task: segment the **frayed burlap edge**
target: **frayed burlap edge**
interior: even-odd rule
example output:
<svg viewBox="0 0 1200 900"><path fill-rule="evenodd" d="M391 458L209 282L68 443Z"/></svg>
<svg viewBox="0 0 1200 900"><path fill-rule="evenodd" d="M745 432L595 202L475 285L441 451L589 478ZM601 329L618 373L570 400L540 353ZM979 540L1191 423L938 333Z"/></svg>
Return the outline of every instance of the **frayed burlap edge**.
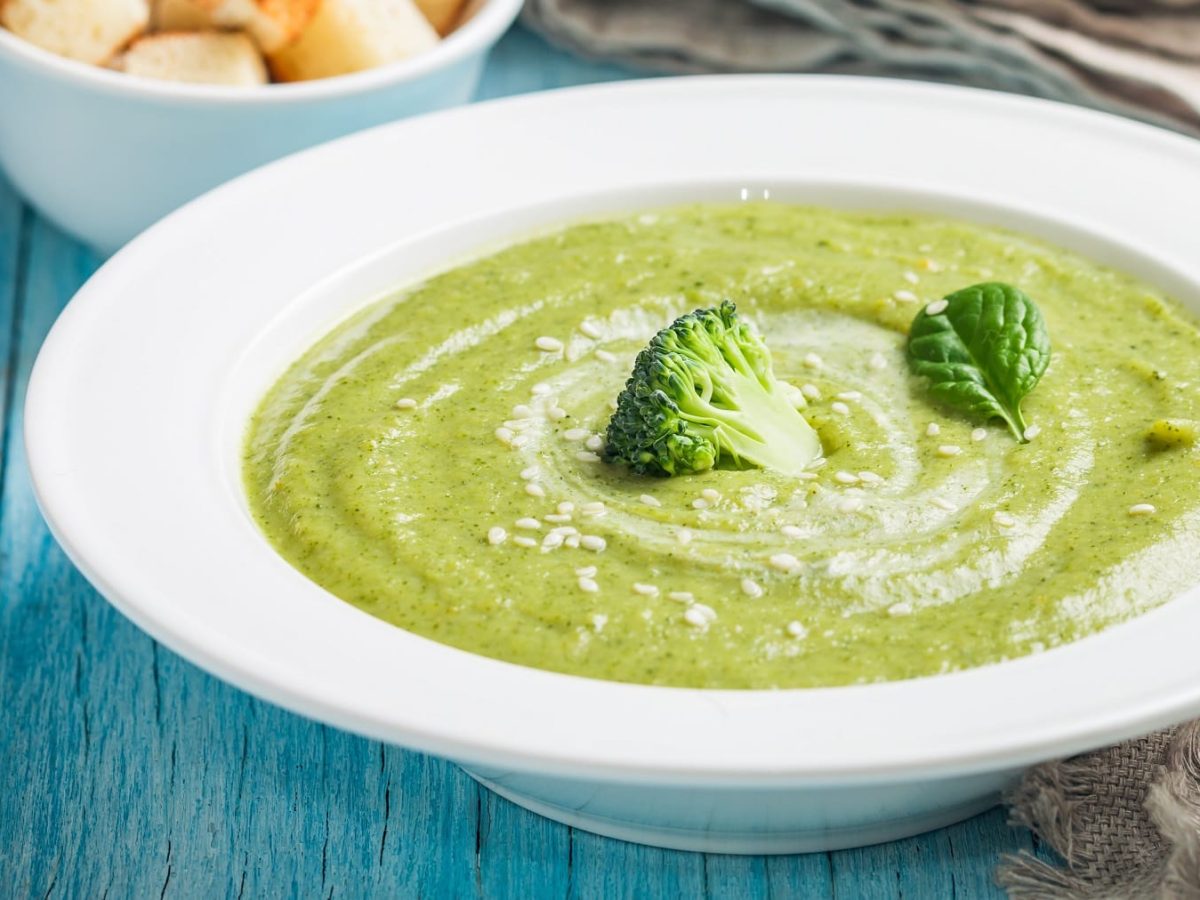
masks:
<svg viewBox="0 0 1200 900"><path fill-rule="evenodd" d="M1013 824L1027 826L1064 860L1061 866L1051 865L1027 853L1007 857L997 874L997 880L1013 900L1095 900L1101 898L1191 900L1200 897L1200 720L1110 749L1034 767L1007 798Z"/></svg>

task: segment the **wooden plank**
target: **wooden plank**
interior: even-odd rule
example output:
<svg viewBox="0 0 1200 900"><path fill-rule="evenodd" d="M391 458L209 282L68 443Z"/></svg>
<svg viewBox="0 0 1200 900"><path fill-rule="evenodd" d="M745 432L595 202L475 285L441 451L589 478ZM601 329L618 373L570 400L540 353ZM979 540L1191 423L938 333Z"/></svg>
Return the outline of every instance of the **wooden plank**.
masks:
<svg viewBox="0 0 1200 900"><path fill-rule="evenodd" d="M828 853L815 853L806 855L769 857L766 861L767 877L767 896L773 898L821 898L834 896L831 859Z"/></svg>
<svg viewBox="0 0 1200 900"><path fill-rule="evenodd" d="M6 438L8 418L7 413L13 398L16 337L18 327L17 314L17 300L24 278L25 248L30 217L11 187L0 172L0 448L3 448ZM0 482L2 484L5 455L0 454Z"/></svg>
<svg viewBox="0 0 1200 900"><path fill-rule="evenodd" d="M481 893L484 897L563 898L571 893L574 830L530 812L482 788L479 792L481 805L480 846Z"/></svg>
<svg viewBox="0 0 1200 900"><path fill-rule="evenodd" d="M1007 824L1007 811L999 807L945 830L953 857L949 860L958 897L981 898L993 897L1001 900L1006 896L994 882L995 871L1002 855L1035 849L1030 831Z"/></svg>
<svg viewBox="0 0 1200 900"><path fill-rule="evenodd" d="M83 835L81 811L89 804L90 709L81 690L88 635L80 598L83 584L41 524L29 484L22 437L23 399L35 353L64 303L97 264L95 258L47 226L35 221L29 231L22 275L12 274L5 287L21 289L14 302L18 312L6 395L14 399L7 411L2 454L5 462L0 492L0 689L6 722L22 724L0 729L0 770L4 788L0 795L0 849L6 888L43 895L58 882L69 883L68 860L75 856Z"/></svg>
<svg viewBox="0 0 1200 900"><path fill-rule="evenodd" d="M627 843L573 829L571 865L572 876L569 897L573 900L639 900L643 898L687 898L708 896L705 855L667 850Z"/></svg>

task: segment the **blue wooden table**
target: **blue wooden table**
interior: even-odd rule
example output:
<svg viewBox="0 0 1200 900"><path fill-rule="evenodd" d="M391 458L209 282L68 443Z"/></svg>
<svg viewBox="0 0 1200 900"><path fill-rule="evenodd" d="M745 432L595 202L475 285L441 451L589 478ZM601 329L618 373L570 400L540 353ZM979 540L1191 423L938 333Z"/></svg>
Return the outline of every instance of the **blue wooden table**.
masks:
<svg viewBox="0 0 1200 900"><path fill-rule="evenodd" d="M57 548L34 505L22 444L22 399L36 351L57 314L101 260L35 215L0 179L0 439L0 896L27 897L595 897L999 897L991 876L1000 853L1037 848L1028 832L1008 827L1000 809L947 829L890 845L809 856L762 858L693 854L630 845L552 823L489 794L449 763L345 734L269 706L210 677L149 639L103 602ZM572 60L518 29L494 51L479 96L486 98L577 83L633 77L623 70Z"/></svg>

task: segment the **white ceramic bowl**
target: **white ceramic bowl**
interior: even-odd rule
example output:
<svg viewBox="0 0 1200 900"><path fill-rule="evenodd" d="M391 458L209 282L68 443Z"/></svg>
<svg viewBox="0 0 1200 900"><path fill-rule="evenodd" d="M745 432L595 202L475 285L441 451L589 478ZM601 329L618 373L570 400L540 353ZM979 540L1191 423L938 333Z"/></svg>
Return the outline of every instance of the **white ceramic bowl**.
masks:
<svg viewBox="0 0 1200 900"><path fill-rule="evenodd" d="M376 738L455 759L485 783L524 806L593 831L668 846L743 853L827 849L897 837L956 820L993 802L996 793L1023 765L1110 742L1200 713L1200 592L1192 592L1134 621L1045 654L956 674L869 686L787 691L706 691L616 684L538 671L468 654L404 632L336 599L278 558L248 516L239 474L239 447L247 416L270 383L315 337L378 292L553 222L692 199L772 198L859 207L920 209L1003 224L1035 233L1131 271L1200 310L1200 257L1194 252L1200 206L1200 144L1152 128L1064 106L971 90L864 79L767 76L657 81L578 89L485 104L391 125L286 159L205 196L162 222L117 255L79 292L50 335L32 375L25 433L38 497L56 536L100 592L149 633L211 672L289 709ZM476 163L482 135L505 177Z"/></svg>
<svg viewBox="0 0 1200 900"><path fill-rule="evenodd" d="M158 218L210 188L266 162L335 137L406 116L466 103L474 94L488 50L512 23L522 0L487 0L470 19L433 49L403 62L346 76L308 82L247 88L182 84L137 78L60 57L26 42L0 27L0 163L17 189L48 219L105 253L112 252Z"/></svg>

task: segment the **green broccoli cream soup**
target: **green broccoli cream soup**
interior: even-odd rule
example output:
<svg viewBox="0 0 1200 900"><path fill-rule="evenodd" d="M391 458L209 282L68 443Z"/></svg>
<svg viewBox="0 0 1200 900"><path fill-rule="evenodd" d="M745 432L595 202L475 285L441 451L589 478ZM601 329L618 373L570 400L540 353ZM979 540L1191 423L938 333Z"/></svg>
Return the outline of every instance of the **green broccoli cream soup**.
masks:
<svg viewBox="0 0 1200 900"><path fill-rule="evenodd" d="M1147 611L1192 585L1200 549L1200 457L1191 445L1200 413L1200 332L1189 314L1145 285L1053 246L1002 230L931 217L838 211L770 203L692 206L574 227L513 246L410 287L354 315L305 353L267 394L248 429L243 472L253 515L280 554L330 593L398 627L457 648L526 666L616 681L708 688L793 688L911 678L983 665L1055 647ZM723 467L662 478L605 461L606 429L640 350L679 316L729 300L769 350L780 386L816 434L818 457L801 470ZM909 330L948 295L979 282L1005 282L1037 301L1052 347L1049 368L1021 405L1024 431L947 406L908 363Z"/></svg>

